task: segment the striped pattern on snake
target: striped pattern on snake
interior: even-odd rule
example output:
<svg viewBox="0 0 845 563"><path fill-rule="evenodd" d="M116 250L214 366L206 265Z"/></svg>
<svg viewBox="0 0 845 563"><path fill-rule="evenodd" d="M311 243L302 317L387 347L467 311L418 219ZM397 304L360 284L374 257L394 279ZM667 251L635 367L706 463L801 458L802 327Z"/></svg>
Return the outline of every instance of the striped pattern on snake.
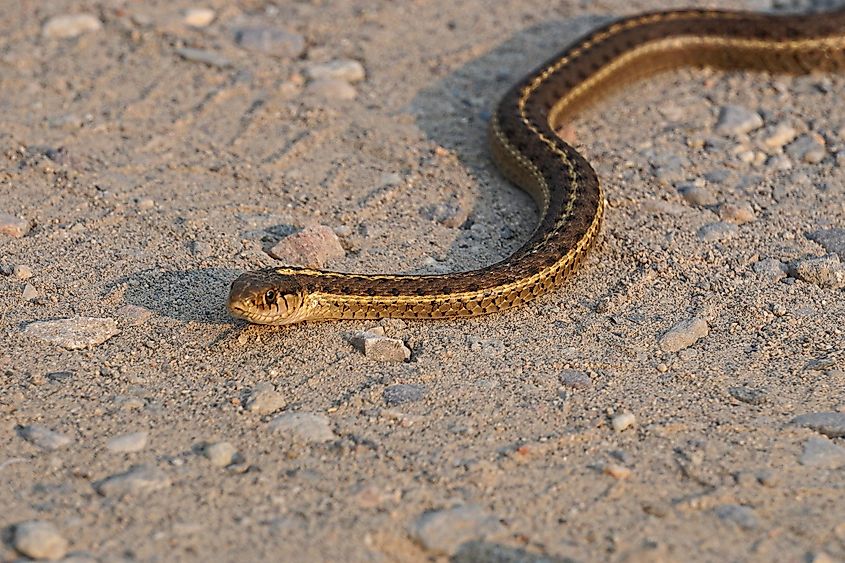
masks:
<svg viewBox="0 0 845 563"><path fill-rule="evenodd" d="M613 90L644 77L683 66L707 66L722 69L747 69L794 73L845 69L845 8L832 12L810 15L776 15L708 10L682 10L651 13L622 19L589 33L520 81L504 96L491 120L490 139L493 159L507 178L533 196L539 211L539 224L524 245L504 260L477 270L439 275L360 275L293 267L270 268L243 274L232 283L227 307L233 316L255 323L286 324L311 320L401 318L441 318L487 314L517 306L557 287L574 271L599 236L605 207L603 190L591 165L574 149L554 134L563 121Z"/></svg>

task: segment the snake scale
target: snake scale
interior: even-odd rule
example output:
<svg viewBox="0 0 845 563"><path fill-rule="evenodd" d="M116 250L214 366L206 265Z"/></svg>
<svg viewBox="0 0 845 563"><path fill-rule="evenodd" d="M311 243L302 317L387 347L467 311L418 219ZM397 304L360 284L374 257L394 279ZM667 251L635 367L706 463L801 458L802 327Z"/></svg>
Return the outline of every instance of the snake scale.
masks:
<svg viewBox="0 0 845 563"><path fill-rule="evenodd" d="M721 69L746 69L797 74L845 69L845 7L831 12L808 15L782 15L697 9L655 12L621 19L587 34L512 87L502 99L490 122L490 142L494 161L505 177L534 197L539 211L539 224L524 245L504 260L477 270L439 275L358 275L295 267L277 267L244 273L232 283L227 307L233 316L259 324L286 324L312 320L400 318L437 318L472 316L495 312L517 306L557 287L576 269L599 235L605 209L604 192L592 167L578 152L554 133L566 119L618 87L660 72L686 66L706 66Z"/></svg>

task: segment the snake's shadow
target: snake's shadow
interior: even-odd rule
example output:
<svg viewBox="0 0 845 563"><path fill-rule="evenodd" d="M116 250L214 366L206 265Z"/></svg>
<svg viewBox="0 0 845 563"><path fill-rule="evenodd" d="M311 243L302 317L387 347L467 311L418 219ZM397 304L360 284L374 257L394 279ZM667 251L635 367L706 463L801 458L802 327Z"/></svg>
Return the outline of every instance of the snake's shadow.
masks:
<svg viewBox="0 0 845 563"><path fill-rule="evenodd" d="M415 96L407 110L414 115L418 126L430 140L454 154L478 186L470 193L456 185L447 202L432 202L432 208L439 209L432 218L466 232L477 222L485 222L490 239L481 243L482 255L469 251L466 234L459 231L447 255L449 270L465 270L487 265L510 254L526 239L536 223L536 209L530 197L506 181L497 171L490 157L487 135L490 117L501 97L511 85L572 42L613 17L586 15L562 21L541 22L516 34L490 51L447 73ZM507 209L507 219L497 214L496 209ZM432 72L438 74L437 62L432 65Z"/></svg>

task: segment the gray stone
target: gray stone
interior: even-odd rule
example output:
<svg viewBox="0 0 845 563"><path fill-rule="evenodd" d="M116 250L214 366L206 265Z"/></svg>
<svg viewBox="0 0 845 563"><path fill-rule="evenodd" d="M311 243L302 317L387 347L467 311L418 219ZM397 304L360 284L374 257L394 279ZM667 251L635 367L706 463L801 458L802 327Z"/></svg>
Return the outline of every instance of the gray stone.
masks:
<svg viewBox="0 0 845 563"><path fill-rule="evenodd" d="M78 317L48 321L37 321L26 325L23 331L25 335L39 339L62 347L71 350L81 349L100 345L120 332L114 319L103 318Z"/></svg>
<svg viewBox="0 0 845 563"><path fill-rule="evenodd" d="M575 389L587 389L592 385L592 381L588 373L581 371L568 369L570 370L564 370L559 376L560 381L563 386Z"/></svg>
<svg viewBox="0 0 845 563"><path fill-rule="evenodd" d="M755 512L752 508L740 505L732 504L725 504L714 507L714 513L722 520L734 523L744 530L754 530L759 526L759 522Z"/></svg>
<svg viewBox="0 0 845 563"><path fill-rule="evenodd" d="M238 455L236 448L230 442L219 442L207 445L203 449L203 455L209 460L212 465L219 467L225 467L234 463Z"/></svg>
<svg viewBox="0 0 845 563"><path fill-rule="evenodd" d="M803 452L799 460L802 465L816 467L831 469L835 469L845 465L845 448L836 445L833 441L826 437L819 436L817 437L812 437L805 441L803 445Z"/></svg>
<svg viewBox="0 0 845 563"><path fill-rule="evenodd" d="M305 40L303 36L280 29L265 27L249 27L236 30L235 35L236 42L242 47L248 50L262 53L282 58L297 58L305 51Z"/></svg>
<svg viewBox="0 0 845 563"><path fill-rule="evenodd" d="M354 87L344 80L327 78L313 81L307 87L306 94L325 100L352 100L358 95Z"/></svg>
<svg viewBox="0 0 845 563"><path fill-rule="evenodd" d="M778 281L786 277L788 272L788 268L786 264L776 259L770 258L766 258L753 264L752 269L759 277L773 282Z"/></svg>
<svg viewBox="0 0 845 563"><path fill-rule="evenodd" d="M125 472L113 475L94 483L95 491L104 496L121 498L127 495L145 494L170 487L171 481L166 475L157 468L145 465L135 465Z"/></svg>
<svg viewBox="0 0 845 563"><path fill-rule="evenodd" d="M402 340L380 336L370 336L363 339L363 352L365 356L376 361L387 362L400 362L409 361L411 354L411 350L407 348Z"/></svg>
<svg viewBox="0 0 845 563"><path fill-rule="evenodd" d="M222 55L212 51L192 48L177 48L176 53L186 60L192 62L196 62L219 68L227 68L231 66L231 61Z"/></svg>
<svg viewBox="0 0 845 563"><path fill-rule="evenodd" d="M331 429L329 420L325 415L303 412L292 412L279 415L270 422L268 426L271 431L285 433L296 439L309 443L320 443L334 440L336 436Z"/></svg>
<svg viewBox="0 0 845 563"><path fill-rule="evenodd" d="M631 413L621 413L621 414L614 416L611 421L611 425L616 432L621 432L629 428L633 427L636 423L636 417Z"/></svg>
<svg viewBox="0 0 845 563"><path fill-rule="evenodd" d="M20 238L24 236L29 232L31 225L28 221L6 213L0 213L0 234L10 236L14 238Z"/></svg>
<svg viewBox="0 0 845 563"><path fill-rule="evenodd" d="M767 393L761 390L744 387L732 387L728 389L729 394L736 399L742 402L753 405L760 405L765 403L767 399Z"/></svg>
<svg viewBox="0 0 845 563"><path fill-rule="evenodd" d="M713 242L727 240L731 238L737 233L737 229L736 225L722 221L702 226L698 231L697 236L702 240L708 242Z"/></svg>
<svg viewBox="0 0 845 563"><path fill-rule="evenodd" d="M667 352L676 352L688 347L709 334L709 326L705 320L697 317L681 321L677 323L672 327L660 338L659 343L660 348Z"/></svg>
<svg viewBox="0 0 845 563"><path fill-rule="evenodd" d="M715 205L717 201L715 197L710 190L691 184L682 184L677 187L678 191L685 200L692 205L703 207Z"/></svg>
<svg viewBox="0 0 845 563"><path fill-rule="evenodd" d="M114 453L128 453L137 452L143 449L146 445L148 437L148 432L143 431L124 434L110 439L106 444L105 448Z"/></svg>
<svg viewBox="0 0 845 563"><path fill-rule="evenodd" d="M425 385L411 384L397 384L386 387L383 393L384 399L388 406L394 406L409 402L415 402L420 400L427 394L427 388Z"/></svg>
<svg viewBox="0 0 845 563"><path fill-rule="evenodd" d="M837 412L815 412L797 416L791 421L795 424L812 429L831 438L845 437L845 413Z"/></svg>
<svg viewBox="0 0 845 563"><path fill-rule="evenodd" d="M476 506L467 505L449 509L426 512L419 517L411 526L409 531L412 537L424 547L435 555L452 555L459 549L461 545L473 540L479 540L496 533L502 529L498 519Z"/></svg>
<svg viewBox="0 0 845 563"><path fill-rule="evenodd" d="M814 241L819 244L829 253L837 254L841 260L845 260L845 229L841 228L834 228L830 229L818 230L807 235L807 238Z"/></svg>
<svg viewBox="0 0 845 563"><path fill-rule="evenodd" d="M23 439L44 450L55 450L66 446L72 443L73 439L66 435L52 430L43 425L29 425L18 427L18 433Z"/></svg>
<svg viewBox="0 0 845 563"><path fill-rule="evenodd" d="M335 79L342 80L351 83L360 81L365 78L365 70L361 63L355 60L342 59L310 65L305 71L310 80Z"/></svg>
<svg viewBox="0 0 845 563"><path fill-rule="evenodd" d="M721 135L731 135L735 136L747 133L753 130L757 129L763 125L763 120L760 115L756 112L740 106L731 105L722 107L714 130Z"/></svg>
<svg viewBox="0 0 845 563"><path fill-rule="evenodd" d="M32 301L38 298L39 295L38 292L33 285L28 283L24 285L24 288L21 294L21 298L25 301Z"/></svg>
<svg viewBox="0 0 845 563"><path fill-rule="evenodd" d="M51 560L57 560L63 558L67 552L68 542L53 524L45 521L34 520L17 524L14 528L13 544L16 550L23 555L32 559Z"/></svg>
<svg viewBox="0 0 845 563"><path fill-rule="evenodd" d="M824 159L827 153L823 138L815 133L803 135L787 146L785 150L786 154L792 158L798 160L813 164L817 163Z"/></svg>
<svg viewBox="0 0 845 563"><path fill-rule="evenodd" d="M269 414L285 408L287 402L282 394L276 391L272 384L268 383L261 383L256 385L246 403L246 409L250 412L260 415Z"/></svg>
<svg viewBox="0 0 845 563"><path fill-rule="evenodd" d="M91 14L70 14L54 16L46 21L42 29L42 35L47 38L65 39L74 38L86 33L94 32L100 30L102 27L100 20Z"/></svg>
<svg viewBox="0 0 845 563"><path fill-rule="evenodd" d="M830 254L819 257L812 257L799 260L792 264L790 268L790 275L801 280L818 286L822 288L839 289L845 287L845 266L840 262L839 257L835 254Z"/></svg>

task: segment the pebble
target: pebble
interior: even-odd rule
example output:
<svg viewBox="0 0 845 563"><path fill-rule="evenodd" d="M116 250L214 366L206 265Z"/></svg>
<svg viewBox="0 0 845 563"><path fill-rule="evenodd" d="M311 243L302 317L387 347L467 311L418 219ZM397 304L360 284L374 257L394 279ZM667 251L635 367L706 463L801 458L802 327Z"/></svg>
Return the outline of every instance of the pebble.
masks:
<svg viewBox="0 0 845 563"><path fill-rule="evenodd" d="M127 304L117 310L116 314L123 319L128 325L133 326L141 325L145 322L152 316L152 312L148 309L137 305Z"/></svg>
<svg viewBox="0 0 845 563"><path fill-rule="evenodd" d="M323 225L308 227L299 232L286 237L280 241L268 251L269 255L290 265L318 268L322 268L329 260L342 258L345 254L339 239L332 229Z"/></svg>
<svg viewBox="0 0 845 563"><path fill-rule="evenodd" d="M358 95L354 87L344 80L328 78L313 81L308 86L306 90L306 94L327 100L352 100Z"/></svg>
<svg viewBox="0 0 845 563"><path fill-rule="evenodd" d="M329 419L324 415L305 412L291 412L279 415L270 422L268 426L271 431L282 432L307 443L320 443L334 440L336 436L331 429Z"/></svg>
<svg viewBox="0 0 845 563"><path fill-rule="evenodd" d="M306 74L310 80L336 79L352 83L364 80L366 74L363 66L359 61L348 59L340 59L331 61L324 63L314 64L306 68Z"/></svg>
<svg viewBox="0 0 845 563"><path fill-rule="evenodd" d="M414 384L397 384L388 386L384 389L383 396L385 401L388 406L396 406L405 403L418 401L425 397L428 388L424 385Z"/></svg>
<svg viewBox="0 0 845 563"><path fill-rule="evenodd" d="M192 62L196 62L219 68L227 68L231 66L231 61L227 58L215 52L206 50L185 47L175 49L176 53L186 60ZM149 200L153 205L153 200Z"/></svg>
<svg viewBox="0 0 845 563"><path fill-rule="evenodd" d="M564 370L559 376L560 381L563 386L575 389L588 389L592 384L592 380L588 373L582 371L569 369L571 370Z"/></svg>
<svg viewBox="0 0 845 563"><path fill-rule="evenodd" d="M845 437L845 413L841 412L815 412L797 416L791 421L795 424L812 429L831 438Z"/></svg>
<svg viewBox="0 0 845 563"><path fill-rule="evenodd" d="M30 279L34 275L31 267L27 265L15 265L12 270L12 274L18 279L23 281Z"/></svg>
<svg viewBox="0 0 845 563"><path fill-rule="evenodd" d="M215 11L211 9L202 7L195 7L193 8L189 8L185 11L184 18L184 22L191 27L202 28L207 26L212 23L216 16Z"/></svg>
<svg viewBox="0 0 845 563"><path fill-rule="evenodd" d="M128 453L137 452L141 450L146 446L148 437L148 432L143 431L124 434L110 439L106 444L105 448L114 453Z"/></svg>
<svg viewBox="0 0 845 563"><path fill-rule="evenodd" d="M660 348L667 352L677 352L692 345L700 339L709 334L709 327L706 321L698 317L694 317L677 323L672 327L660 338L659 343Z"/></svg>
<svg viewBox="0 0 845 563"><path fill-rule="evenodd" d="M38 298L39 294L35 287L32 284L26 283L22 292L21 297L24 301L32 301Z"/></svg>
<svg viewBox="0 0 845 563"><path fill-rule="evenodd" d="M767 399L767 393L761 390L744 387L732 387L727 390L731 396L740 401L749 404L757 406L765 403Z"/></svg>
<svg viewBox="0 0 845 563"><path fill-rule="evenodd" d="M692 205L703 207L715 205L717 201L714 195L708 190L704 188L690 184L683 184L678 187L678 191L685 200Z"/></svg>
<svg viewBox="0 0 845 563"><path fill-rule="evenodd" d="M68 549L68 542L51 522L33 520L17 524L14 528L13 544L15 549L23 555L32 559L51 560L63 559Z"/></svg>
<svg viewBox="0 0 845 563"><path fill-rule="evenodd" d="M41 425L27 425L19 428L18 433L23 439L44 450L55 450L66 446L72 443L73 439L66 435L55 431Z"/></svg>
<svg viewBox="0 0 845 563"><path fill-rule="evenodd" d="M43 26L42 33L44 37L61 39L74 38L86 33L94 32L101 29L102 25L99 19L93 15L83 13L81 14L70 14L55 16L47 20Z"/></svg>
<svg viewBox="0 0 845 563"><path fill-rule="evenodd" d="M29 222L25 220L10 214L0 213L0 234L8 235L14 238L20 238L26 235L30 230L31 226Z"/></svg>
<svg viewBox="0 0 845 563"><path fill-rule="evenodd" d="M833 228L831 229L818 230L807 235L808 238L819 244L829 253L837 254L841 260L845 260L845 229L841 228Z"/></svg>
<svg viewBox="0 0 845 563"><path fill-rule="evenodd" d="M207 445L203 449L203 455L209 460L211 464L217 467L225 467L234 463L238 456L236 448L230 442L219 442Z"/></svg>
<svg viewBox="0 0 845 563"><path fill-rule="evenodd" d="M618 480L622 480L627 479L631 476L632 470L624 466L616 464L607 464L603 470L604 474L608 475Z"/></svg>
<svg viewBox="0 0 845 563"><path fill-rule="evenodd" d="M121 498L127 495L144 494L170 487L171 481L166 475L157 468L145 465L135 465L125 472L113 475L94 483L95 491L104 496Z"/></svg>
<svg viewBox="0 0 845 563"><path fill-rule="evenodd" d="M758 527L759 522L755 512L752 508L745 506L733 504L725 504L715 507L714 512L718 518L724 521L732 522L745 530L753 530Z"/></svg>
<svg viewBox="0 0 845 563"><path fill-rule="evenodd" d="M770 149L777 149L782 147L794 139L797 135L796 129L787 123L780 123L773 127L769 128L763 140L763 144Z"/></svg>
<svg viewBox="0 0 845 563"><path fill-rule="evenodd" d="M803 445L803 452L799 460L802 465L825 468L834 469L845 465L845 448L836 445L833 441L826 437L822 436L812 437L805 441Z"/></svg>
<svg viewBox="0 0 845 563"><path fill-rule="evenodd" d="M99 345L103 343L120 332L113 318L101 318L79 317L47 321L38 321L28 324L23 330L24 334L62 347L71 350L76 350Z"/></svg>
<svg viewBox="0 0 845 563"><path fill-rule="evenodd" d="M236 30L235 35L236 42L242 47L248 50L282 58L298 58L305 50L305 40L303 36L280 29L268 27L250 27Z"/></svg>
<svg viewBox="0 0 845 563"><path fill-rule="evenodd" d="M449 556L454 554L463 544L475 540L480 540L501 530L501 525L498 519L476 506L466 505L448 509L427 512L418 517L409 530L412 537L432 554Z"/></svg>
<svg viewBox="0 0 845 563"><path fill-rule="evenodd" d="M760 277L773 282L778 281L786 277L788 272L788 266L779 260L771 258L766 258L757 262L752 265L752 270Z"/></svg>
<svg viewBox="0 0 845 563"><path fill-rule="evenodd" d="M801 160L807 163L814 164L821 162L827 154L827 151L822 137L816 133L809 133L801 136L786 147L785 151L787 155L794 159Z"/></svg>
<svg viewBox="0 0 845 563"><path fill-rule="evenodd" d="M746 204L737 205L728 203L721 205L719 211L721 219L726 222L739 225L754 221L756 217L754 212L750 205Z"/></svg>
<svg viewBox="0 0 845 563"><path fill-rule="evenodd" d="M763 118L756 112L740 106L731 105L722 107L714 130L721 135L731 135L735 136L744 134L763 126Z"/></svg>
<svg viewBox="0 0 845 563"><path fill-rule="evenodd" d="M818 286L822 288L839 289L845 287L845 266L840 262L839 257L835 254L830 254L823 256L806 258L796 261L790 268L790 275L801 280Z"/></svg>
<svg viewBox="0 0 845 563"><path fill-rule="evenodd" d="M697 232L697 236L702 240L708 242L724 241L730 239L737 233L737 229L736 225L722 221L702 226Z"/></svg>
<svg viewBox="0 0 845 563"><path fill-rule="evenodd" d="M634 426L636 423L636 417L631 413L621 413L621 414L614 416L611 421L611 425L616 432L621 432L629 428Z"/></svg>
<svg viewBox="0 0 845 563"><path fill-rule="evenodd" d="M264 382L256 385L248 399L245 406L248 411L260 415L270 414L284 408L287 403L284 396L276 390L272 384Z"/></svg>

